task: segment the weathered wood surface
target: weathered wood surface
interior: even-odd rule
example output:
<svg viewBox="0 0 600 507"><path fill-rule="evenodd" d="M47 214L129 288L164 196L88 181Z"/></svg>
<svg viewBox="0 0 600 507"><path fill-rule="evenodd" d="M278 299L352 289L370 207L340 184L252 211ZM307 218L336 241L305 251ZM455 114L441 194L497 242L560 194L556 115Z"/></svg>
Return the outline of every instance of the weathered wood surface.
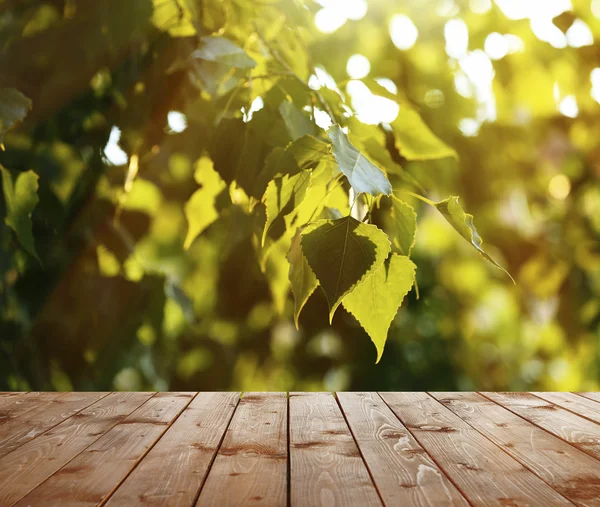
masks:
<svg viewBox="0 0 600 507"><path fill-rule="evenodd" d="M290 393L135 393L0 393L0 507L25 506L151 505L156 506L337 506L418 506L471 505L526 506L581 505L600 506L600 396L594 393Z"/></svg>

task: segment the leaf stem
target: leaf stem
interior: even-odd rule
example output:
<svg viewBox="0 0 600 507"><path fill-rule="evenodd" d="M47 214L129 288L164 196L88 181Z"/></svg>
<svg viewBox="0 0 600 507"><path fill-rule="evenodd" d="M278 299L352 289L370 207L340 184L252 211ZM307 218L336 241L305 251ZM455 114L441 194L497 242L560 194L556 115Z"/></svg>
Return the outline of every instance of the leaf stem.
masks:
<svg viewBox="0 0 600 507"><path fill-rule="evenodd" d="M401 190L402 192L412 196L413 197L418 199L430 205L435 207L436 203L435 202L430 200L425 197L407 190Z"/></svg>

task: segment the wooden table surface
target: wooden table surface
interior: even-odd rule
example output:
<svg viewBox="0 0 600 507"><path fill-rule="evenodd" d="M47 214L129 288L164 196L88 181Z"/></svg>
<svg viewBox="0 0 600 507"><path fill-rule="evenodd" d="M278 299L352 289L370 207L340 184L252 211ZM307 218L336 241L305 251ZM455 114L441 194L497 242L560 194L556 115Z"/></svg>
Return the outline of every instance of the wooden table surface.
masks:
<svg viewBox="0 0 600 507"><path fill-rule="evenodd" d="M169 506L286 506L443 506L600 505L600 394L594 393L312 393L108 393L0 393L0 506L33 506L142 505Z"/></svg>

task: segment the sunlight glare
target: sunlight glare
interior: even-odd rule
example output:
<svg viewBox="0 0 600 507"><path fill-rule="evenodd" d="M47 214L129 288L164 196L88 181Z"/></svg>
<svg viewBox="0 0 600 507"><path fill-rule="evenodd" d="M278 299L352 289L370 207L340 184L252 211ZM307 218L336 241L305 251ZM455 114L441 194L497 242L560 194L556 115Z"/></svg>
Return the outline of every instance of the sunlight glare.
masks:
<svg viewBox="0 0 600 507"><path fill-rule="evenodd" d="M187 120L186 116L182 113L177 111L170 111L167 116L167 120L170 131L174 133L180 133L186 130L187 126Z"/></svg>
<svg viewBox="0 0 600 507"><path fill-rule="evenodd" d="M359 120L366 124L392 123L396 118L399 111L399 105L395 102L389 99L379 96L373 94L363 82L355 80L351 80L347 85L346 89L351 98L352 106Z"/></svg>
<svg viewBox="0 0 600 507"><path fill-rule="evenodd" d="M124 165L128 163L128 156L121 148L118 144L121 136L121 131L117 126L113 126L110 133L109 138L104 150L104 154L110 164L116 166L120 165Z"/></svg>
<svg viewBox="0 0 600 507"><path fill-rule="evenodd" d="M391 79L383 77L379 78L375 78L375 81L384 88L388 91L393 94L397 94L398 90L398 89L396 85Z"/></svg>
<svg viewBox="0 0 600 507"><path fill-rule="evenodd" d="M444 27L444 35L446 43L445 48L447 55L453 58L458 59L465 55L468 49L469 41L469 34L467 24L461 19L453 19L448 21L447 21Z"/></svg>
<svg viewBox="0 0 600 507"><path fill-rule="evenodd" d="M558 106L559 112L565 116L571 118L577 117L579 110L576 98L574 95L566 95L560 102Z"/></svg>
<svg viewBox="0 0 600 507"><path fill-rule="evenodd" d="M492 0L470 0L470 7L471 11L477 14L484 14L488 12L492 7Z"/></svg>
<svg viewBox="0 0 600 507"><path fill-rule="evenodd" d="M319 10L315 15L315 19L314 19L316 27L322 32L328 34L334 32L346 23L347 18L344 13L332 7L327 7Z"/></svg>
<svg viewBox="0 0 600 507"><path fill-rule="evenodd" d="M418 29L410 18L404 15L397 14L392 18L389 24L389 32L393 43L399 50L407 50L413 47L417 40L418 36Z"/></svg>
<svg viewBox="0 0 600 507"><path fill-rule="evenodd" d="M513 20L528 19L532 20L537 19L546 19L550 20L566 11L572 10L571 0L494 0L506 17Z"/></svg>
<svg viewBox="0 0 600 507"><path fill-rule="evenodd" d="M592 97L596 102L600 103L600 66L592 70L590 74L590 78L592 86L591 93L590 91Z"/></svg>
<svg viewBox="0 0 600 507"><path fill-rule="evenodd" d="M576 48L593 45L594 41L592 32L588 25L582 19L576 19L569 28L566 33L566 38L569 46Z"/></svg>
<svg viewBox="0 0 600 507"><path fill-rule="evenodd" d="M467 137L473 137L477 135L479 131L480 125L478 121L474 119L470 118L465 118L460 120L458 126L463 135Z"/></svg>
<svg viewBox="0 0 600 507"><path fill-rule="evenodd" d="M316 125L325 130L326 130L334 124L331 118L328 113L320 109L315 107L314 110L314 118Z"/></svg>
<svg viewBox="0 0 600 507"><path fill-rule="evenodd" d="M249 109L247 111L243 108L242 110L243 114L243 121L246 122L250 121L252 118L254 113L264 108L264 101L260 96L255 98L251 104Z"/></svg>
<svg viewBox="0 0 600 507"><path fill-rule="evenodd" d="M567 39L565 35L557 26L553 24L552 19L548 18L535 18L537 19L532 19L530 24L532 31L537 38L542 41L547 42L554 47L559 49L567 47Z"/></svg>
<svg viewBox="0 0 600 507"><path fill-rule="evenodd" d="M493 60L499 60L508 54L509 48L508 41L504 36L497 32L491 32L486 38L484 45L484 49L488 56Z"/></svg>
<svg viewBox="0 0 600 507"><path fill-rule="evenodd" d="M365 77L369 74L370 70L370 63L368 59L364 56L360 54L355 54L350 56L347 62L346 69L348 75L353 79L360 79Z"/></svg>

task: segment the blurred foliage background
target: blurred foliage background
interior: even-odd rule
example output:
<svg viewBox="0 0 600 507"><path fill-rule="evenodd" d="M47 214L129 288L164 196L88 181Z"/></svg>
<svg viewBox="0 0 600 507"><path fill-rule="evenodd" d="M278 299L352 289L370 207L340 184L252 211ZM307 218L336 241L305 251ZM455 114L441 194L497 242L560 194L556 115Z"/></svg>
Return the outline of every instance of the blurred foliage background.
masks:
<svg viewBox="0 0 600 507"><path fill-rule="evenodd" d="M39 201L32 218L38 260L19 247L12 230L0 224L0 390L47 390L600 390L600 44L600 0L321 0L301 3L290 0L197 0L185 9L174 0L0 0L0 87L14 87L31 99L33 106L24 122L6 134L0 163L15 173L32 169L39 175ZM374 96L364 83L376 83L414 106L434 133L457 151L459 158L397 162L432 201L458 194L486 242L487 250L514 276L516 284L478 256L434 208L405 195L418 214L418 230L412 258L417 266L418 297L414 288L395 317L381 362L375 365L375 347L353 317L340 307L330 327L325 298L320 288L310 298L295 329L291 294L275 294L269 280L281 276L276 265L263 274L251 237L257 216L236 205L248 198L238 189L230 190L232 205L185 250L187 227L184 206L199 185L194 175L207 160L210 139L220 118L255 114L267 101L268 79L245 80L233 71L189 61L201 34L227 35L259 63L253 74L276 76L257 48L263 37L279 47L289 62L312 69L306 79L328 99L335 88L364 124L392 123L399 106L388 97ZM301 45L286 44L289 27L299 30ZM315 123L326 128L330 119L313 109Z"/></svg>

